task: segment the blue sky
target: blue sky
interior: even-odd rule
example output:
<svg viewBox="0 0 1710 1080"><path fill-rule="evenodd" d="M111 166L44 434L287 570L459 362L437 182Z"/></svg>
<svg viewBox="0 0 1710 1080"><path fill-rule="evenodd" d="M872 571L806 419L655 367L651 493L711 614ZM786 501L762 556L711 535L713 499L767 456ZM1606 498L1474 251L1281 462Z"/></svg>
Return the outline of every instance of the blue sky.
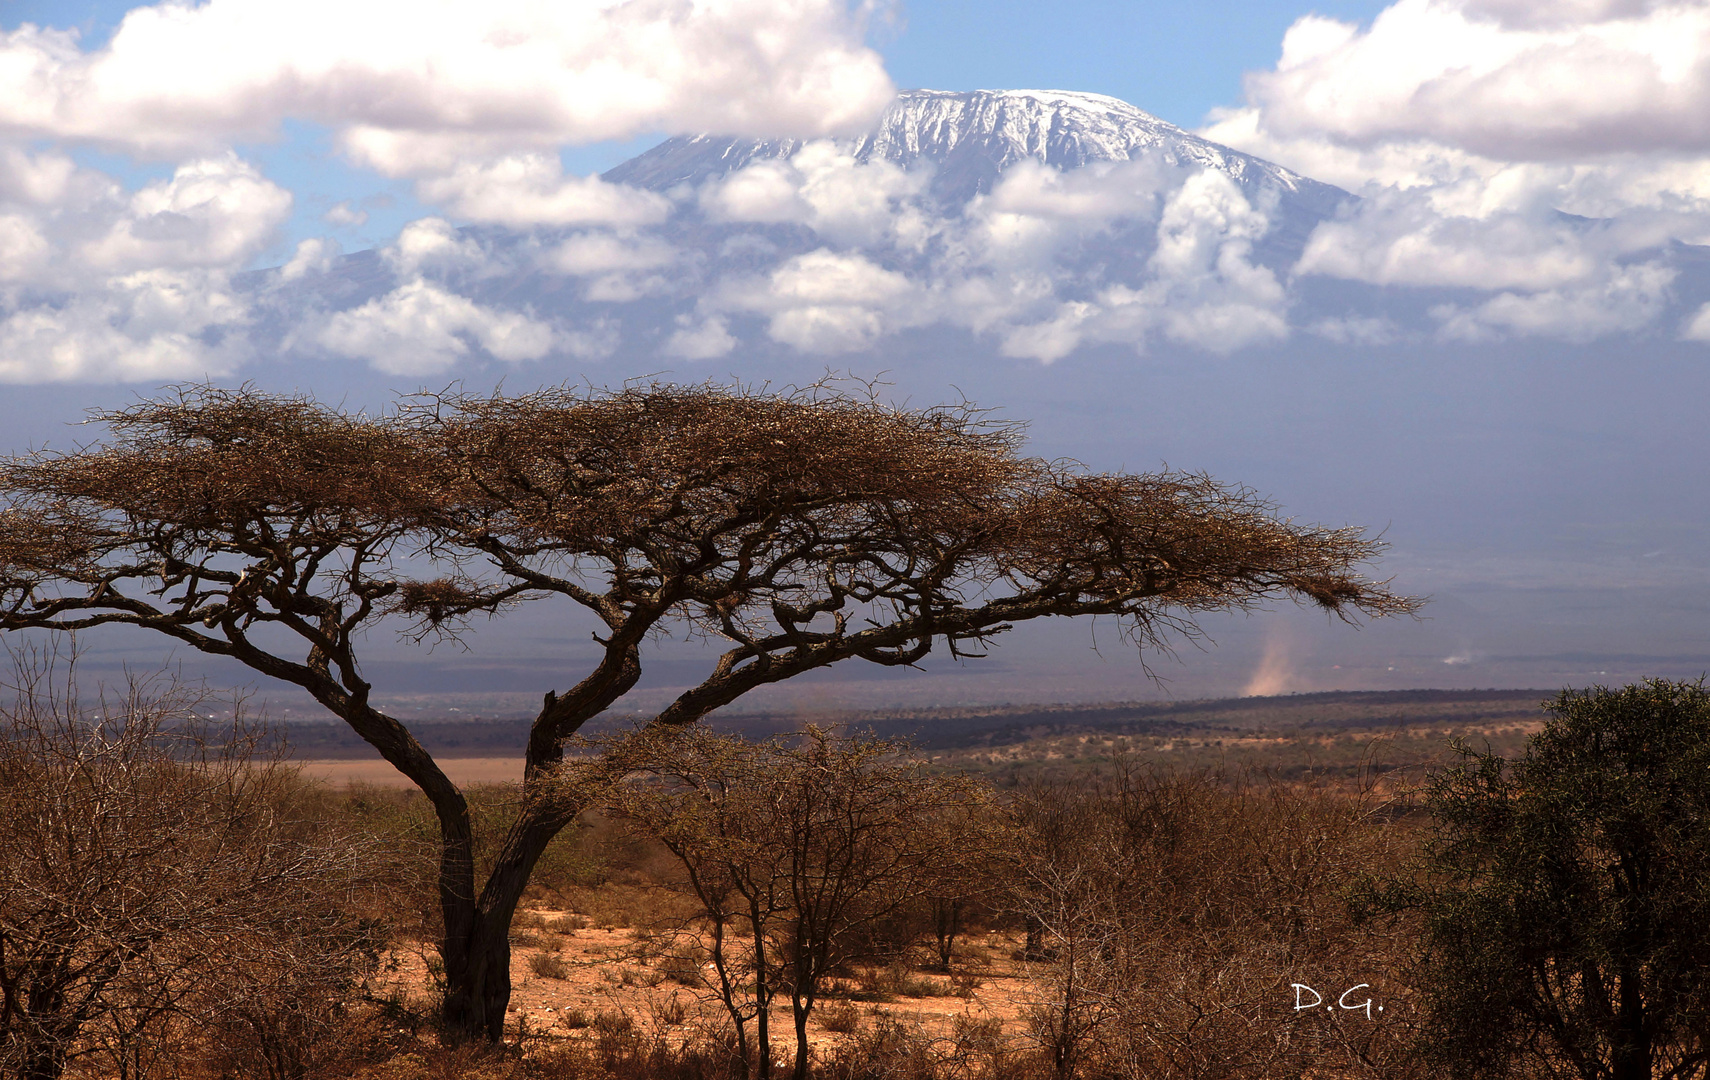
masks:
<svg viewBox="0 0 1710 1080"><path fill-rule="evenodd" d="M901 14L902 30L891 39L878 35L892 77L902 86L957 90L1022 87L1083 90L1118 97L1181 127L1196 127L1211 109L1241 102L1243 73L1275 64L1284 32L1302 15L1316 13L1354 21L1367 21L1385 6L1372 0L1334 0L1316 5L1257 1L1185 3L1090 2L1042 3L953 0L907 4Z"/></svg>

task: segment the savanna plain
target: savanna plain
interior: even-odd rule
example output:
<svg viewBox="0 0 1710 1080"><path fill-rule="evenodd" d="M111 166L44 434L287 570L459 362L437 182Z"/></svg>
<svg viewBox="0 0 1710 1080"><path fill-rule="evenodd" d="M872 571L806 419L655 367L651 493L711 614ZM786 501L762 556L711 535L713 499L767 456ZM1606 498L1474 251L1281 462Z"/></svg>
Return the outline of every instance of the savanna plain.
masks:
<svg viewBox="0 0 1710 1080"><path fill-rule="evenodd" d="M180 686L138 686L103 709L125 720L98 756L40 677L14 709L4 781L7 859L39 862L33 888L57 891L57 917L8 928L9 972L23 990L56 992L68 1013L50 1060L8 1063L17 1075L312 1078L734 1078L1405 1077L1441 1074L1421 1042L1455 1005L1429 998L1433 908L1420 888L1449 871L1426 857L1444 843L1445 778L1523 755L1550 718L1536 691L1345 693L1162 704L933 710L809 717L742 715L630 755L633 773L546 848L510 929L510 1003L500 1044L459 1040L440 1030L435 814L420 792L367 765L356 737L328 724L276 729L208 720L210 702ZM478 865L502 846L520 794L522 723L500 720L418 721L422 741L469 792ZM43 794L40 760L80 761L83 777ZM1689 1034L1658 1050L1684 1060L1699 1046ZM587 752L609 751L623 731L593 734ZM72 841L80 813L94 836Z"/></svg>

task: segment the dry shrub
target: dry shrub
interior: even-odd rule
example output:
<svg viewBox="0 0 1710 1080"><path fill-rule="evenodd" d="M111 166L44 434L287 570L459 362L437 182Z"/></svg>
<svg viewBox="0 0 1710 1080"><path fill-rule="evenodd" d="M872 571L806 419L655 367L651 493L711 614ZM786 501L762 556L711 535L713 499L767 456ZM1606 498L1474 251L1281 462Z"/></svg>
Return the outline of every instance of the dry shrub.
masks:
<svg viewBox="0 0 1710 1080"><path fill-rule="evenodd" d="M529 962L531 971L538 976L558 980L568 979L570 972L570 967L561 955L543 951L532 955Z"/></svg>
<svg viewBox="0 0 1710 1080"><path fill-rule="evenodd" d="M513 1080L521 1075L513 1058L474 1043L450 1046L421 1046L389 1058L385 1061L354 1072L351 1080Z"/></svg>
<svg viewBox="0 0 1710 1080"><path fill-rule="evenodd" d="M654 995L646 998L650 1018L654 1031L660 1031L686 1023L689 1015L689 1007L678 992L673 991L669 996Z"/></svg>
<svg viewBox="0 0 1710 1080"><path fill-rule="evenodd" d="M1357 923L1348 901L1363 881L1400 860L1405 832L1387 823L1384 808L1370 793L1197 774L1148 773L1122 758L1115 774L1096 782L1033 788L1017 804L1033 838L1022 864L1016 899L1027 919L1036 1001L1028 1016L1032 1034L1058 1077L1264 1078L1308 1072L1398 1080L1412 1069L1406 1053L1410 992L1401 977L1404 951L1395 929ZM1296 1012L1294 983L1326 990L1329 1002L1355 983L1370 983L1370 996L1389 1008L1371 1019L1349 1010Z"/></svg>
<svg viewBox="0 0 1710 1080"><path fill-rule="evenodd" d="M846 1034L856 1031L860 1025L861 1013L854 1004L847 1002L826 1005L817 1011L817 1018L822 1028L829 1032Z"/></svg>
<svg viewBox="0 0 1710 1080"><path fill-rule="evenodd" d="M554 1041L534 1040L524 1047L495 1048L470 1046L420 1048L375 1067L354 1073L350 1080L744 1080L742 1073L731 1068L728 1056L712 1043L696 1042L681 1046L628 1031L603 1038L582 1038Z"/></svg>
<svg viewBox="0 0 1710 1080"><path fill-rule="evenodd" d="M704 965L708 962L706 950L697 943L692 943L686 946L676 946L660 958L657 969L665 979L690 988L698 988L705 985Z"/></svg>
<svg viewBox="0 0 1710 1080"><path fill-rule="evenodd" d="M620 971L618 977L619 985L628 988L633 987L654 988L661 984L665 978L660 971L625 966Z"/></svg>
<svg viewBox="0 0 1710 1080"><path fill-rule="evenodd" d="M497 1050L466 1045L439 1047L419 1045L382 1063L352 1070L350 1080L746 1080L737 1051L720 1032L692 1031L683 1039L661 1037L664 1028L684 1022L672 1017L673 1001L665 1000L653 1008L651 1031L623 1011L609 1010L590 1016L582 1010L565 1010L562 1022L577 1034L556 1038L525 1031L517 1044ZM811 1073L816 1080L1041 1080L1038 1057L1016 1052L998 1020L955 1017L949 1035L933 1038L920 1024L879 1016L869 1025L853 1005L829 1007L821 1016L836 1019L840 1008L849 1011L847 1035L836 1047L822 1047ZM773 1076L781 1075L784 1063L774 1060Z"/></svg>
<svg viewBox="0 0 1710 1080"><path fill-rule="evenodd" d="M859 1030L837 1047L820 1066L817 1074L824 1080L943 1080L944 1064L931 1039L919 1025L881 1016L871 1027Z"/></svg>
<svg viewBox="0 0 1710 1080"><path fill-rule="evenodd" d="M586 920L586 924L602 930L627 929L649 930L655 927L678 924L695 911L692 905L678 894L652 886L635 884L610 883L599 888L575 887L564 891L564 902L569 909Z"/></svg>
<svg viewBox="0 0 1710 1080"><path fill-rule="evenodd" d="M205 1064L259 1077L297 1079L349 1064L341 1046L355 1040L344 1003L376 965L384 934L356 911L376 906L371 894L383 887L382 861L372 840L312 820L313 794L237 714L223 730L209 723L206 694L168 681L135 680L122 690L81 705L74 663L36 653L14 657L13 702L0 708L0 981L0 1074L52 1079L69 1067L125 1077L150 1071L154 1062L193 1070Z"/></svg>
<svg viewBox="0 0 1710 1080"><path fill-rule="evenodd" d="M967 777L934 775L923 761L902 756L903 744L866 737L843 739L811 726L793 740L778 737L759 744L694 729L667 739L637 735L624 744L636 767L636 780L610 792L610 805L681 860L685 897L699 905L678 927L697 930L713 965L701 978L729 1021L741 1056L768 1042L772 1001L788 998L795 1037L794 1080L807 1080L811 1054L807 1023L828 982L845 976L853 965L896 956L888 946L875 958L876 928L897 924L903 911L967 869L989 847L988 831L998 815L990 788ZM867 979L870 996L936 996L948 992L947 985L915 976L901 963Z"/></svg>
<svg viewBox="0 0 1710 1080"><path fill-rule="evenodd" d="M387 868L392 877L385 890L374 893L371 906L359 910L362 915L384 921L396 941L427 942L440 934L441 913L434 883L434 866L438 842L438 824L429 801L418 791L354 782L340 788L318 783L310 789L313 802L306 812L318 828L364 836L387 855Z"/></svg>
<svg viewBox="0 0 1710 1080"><path fill-rule="evenodd" d="M895 963L882 968L865 972L857 980L862 995L873 1000L889 1000L900 997L913 998L925 998L955 996L955 988L952 983L917 974L903 964Z"/></svg>

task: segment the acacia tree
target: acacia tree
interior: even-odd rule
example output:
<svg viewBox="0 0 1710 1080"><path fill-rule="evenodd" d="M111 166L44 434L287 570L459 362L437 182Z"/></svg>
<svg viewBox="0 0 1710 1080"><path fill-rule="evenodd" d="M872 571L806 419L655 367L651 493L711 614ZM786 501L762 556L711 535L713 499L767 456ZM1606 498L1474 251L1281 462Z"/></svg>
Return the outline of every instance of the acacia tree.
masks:
<svg viewBox="0 0 1710 1080"><path fill-rule="evenodd" d="M1110 615L1142 647L1193 629L1193 615L1294 595L1346 617L1410 612L1417 603L1359 575L1382 545L1357 530L1296 526L1252 493L1193 474L1104 474L1020 456L1020 431L965 407L908 410L819 386L784 395L713 386L634 385L612 393L551 389L518 397L422 396L380 416L347 413L307 400L201 386L97 416L110 440L65 454L31 453L0 465L0 629L136 625L300 687L353 728L430 798L442 829L439 887L449 1026L498 1040L509 994L508 924L535 860L574 815L588 786L545 783L563 762L563 742L637 683L649 634L682 623L728 644L703 679L655 715L654 726L687 725L753 689L849 659L907 667L940 647L967 656L1019 621L1049 616ZM577 685L546 693L527 746L523 806L486 882L476 885L467 801L406 727L375 705L357 655L366 630L390 618L410 619L417 634L460 632L469 616L544 597L571 602L599 620L600 659ZM621 771L621 758L585 767Z"/></svg>

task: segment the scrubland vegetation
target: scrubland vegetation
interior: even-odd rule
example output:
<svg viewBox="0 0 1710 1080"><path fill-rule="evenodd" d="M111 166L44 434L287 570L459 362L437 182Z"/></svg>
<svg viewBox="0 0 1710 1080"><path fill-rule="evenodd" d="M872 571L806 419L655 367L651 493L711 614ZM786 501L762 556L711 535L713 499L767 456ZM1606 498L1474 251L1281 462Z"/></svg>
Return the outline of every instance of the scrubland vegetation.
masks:
<svg viewBox="0 0 1710 1080"><path fill-rule="evenodd" d="M1181 761L1113 739L1084 761L1004 787L873 737L840 738L816 729L759 743L697 730L622 744L630 772L544 850L509 938L514 993L501 1046L443 1027L435 813L420 792L309 783L240 720L210 720L209 701L180 687L135 685L91 703L38 664L19 677L0 746L0 1072L9 1077L437 1079L443 1077L734 1080L750 1077L928 1080L1339 1077L1703 1077L1710 1044L1710 790L1710 700L1694 685L1664 684L1559 698L1550 723L1514 760L1462 748L1411 774L1274 775ZM477 866L504 848L523 789L499 784L469 792Z"/></svg>

